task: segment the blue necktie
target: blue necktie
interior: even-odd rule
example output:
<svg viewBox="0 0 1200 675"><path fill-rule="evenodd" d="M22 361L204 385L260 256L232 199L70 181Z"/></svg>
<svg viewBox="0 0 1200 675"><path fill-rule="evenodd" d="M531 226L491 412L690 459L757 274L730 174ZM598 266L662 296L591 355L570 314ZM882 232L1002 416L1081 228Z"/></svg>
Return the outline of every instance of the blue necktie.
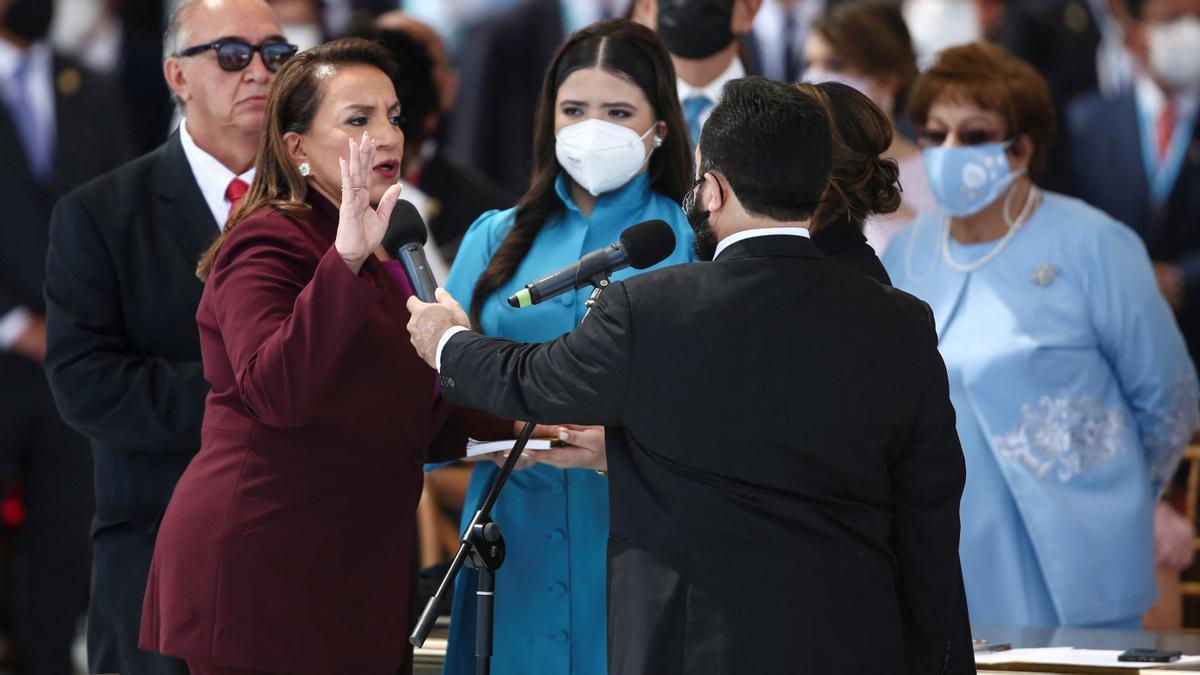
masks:
<svg viewBox="0 0 1200 675"><path fill-rule="evenodd" d="M26 56L21 62L14 73L12 81L15 91L9 106L18 135L24 147L31 172L38 181L43 184L47 183L50 176L51 166L51 157L36 119L29 89L30 75L32 59Z"/></svg>
<svg viewBox="0 0 1200 675"><path fill-rule="evenodd" d="M796 51L796 20L793 12L788 9L784 22L782 40L784 61L783 82L792 83L799 79L798 62Z"/></svg>
<svg viewBox="0 0 1200 675"><path fill-rule="evenodd" d="M693 152L698 144L701 131L701 126L700 119L702 114L712 106L712 101L707 97L702 95L698 95L687 98L683 102L683 110L685 121L689 130L690 144Z"/></svg>

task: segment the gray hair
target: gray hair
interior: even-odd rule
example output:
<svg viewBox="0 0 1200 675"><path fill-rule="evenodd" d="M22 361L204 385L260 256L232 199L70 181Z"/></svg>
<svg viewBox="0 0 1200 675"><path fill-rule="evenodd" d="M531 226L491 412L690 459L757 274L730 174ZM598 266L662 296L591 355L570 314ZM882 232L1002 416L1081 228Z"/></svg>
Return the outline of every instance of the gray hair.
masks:
<svg viewBox="0 0 1200 675"><path fill-rule="evenodd" d="M163 62L174 56L184 47L181 43L181 30L184 17L191 9L193 5L199 4L203 0L178 0L169 15L163 37L163 47L162 58ZM184 102L171 90L171 99L177 110L182 114L184 107Z"/></svg>
<svg viewBox="0 0 1200 675"><path fill-rule="evenodd" d="M176 55L184 46L180 43L180 36L184 15L190 10L193 5L199 4L202 0L178 0L168 17L165 31L163 37L163 49L162 58L164 62L169 58Z"/></svg>

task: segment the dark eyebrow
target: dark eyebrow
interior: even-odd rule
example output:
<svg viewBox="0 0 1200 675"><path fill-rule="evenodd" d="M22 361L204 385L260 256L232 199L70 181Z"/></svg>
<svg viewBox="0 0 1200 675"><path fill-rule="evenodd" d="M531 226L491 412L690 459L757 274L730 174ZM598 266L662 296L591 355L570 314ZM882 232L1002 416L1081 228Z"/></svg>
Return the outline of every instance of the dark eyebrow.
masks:
<svg viewBox="0 0 1200 675"><path fill-rule="evenodd" d="M357 104L350 104L342 108L343 112L361 112L369 114L377 108L373 104L359 103ZM399 101L396 101L388 106L387 110L390 111L401 109L401 105Z"/></svg>
<svg viewBox="0 0 1200 675"><path fill-rule="evenodd" d="M600 104L600 108L623 108L632 109L636 107L633 104L622 101L618 101L616 102L607 102ZM565 100L560 103L561 106L571 105L573 106L586 107L589 105L587 102L571 100Z"/></svg>

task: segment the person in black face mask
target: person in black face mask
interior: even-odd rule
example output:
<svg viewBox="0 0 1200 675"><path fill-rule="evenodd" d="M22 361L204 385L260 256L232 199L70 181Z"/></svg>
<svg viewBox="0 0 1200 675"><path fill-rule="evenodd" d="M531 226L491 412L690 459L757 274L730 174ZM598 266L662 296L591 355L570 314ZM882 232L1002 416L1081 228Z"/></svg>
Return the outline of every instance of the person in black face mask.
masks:
<svg viewBox="0 0 1200 675"><path fill-rule="evenodd" d="M4 180L0 182L0 242L0 355L0 477L0 491L5 499L6 526L20 526L11 564L12 578L2 585L10 590L8 625L13 627L22 665L17 673L71 673L70 648L78 618L86 608L88 577L88 529L92 499L91 464L86 442L61 421L41 367L45 349L43 282L51 208L59 195L130 158L132 150L121 132L128 128L112 84L52 51L45 40L54 11L51 0L0 0L0 156L3 160Z"/></svg>
<svg viewBox="0 0 1200 675"><path fill-rule="evenodd" d="M722 88L727 82L747 75L747 69L739 56L740 37L749 32L755 16L762 4L762 0L657 0L655 11L651 13L648 5L655 4L653 0L639 4L639 13L647 18L653 14L656 30L670 51L677 76L677 86L693 150L698 143L700 131L709 114L720 98Z"/></svg>

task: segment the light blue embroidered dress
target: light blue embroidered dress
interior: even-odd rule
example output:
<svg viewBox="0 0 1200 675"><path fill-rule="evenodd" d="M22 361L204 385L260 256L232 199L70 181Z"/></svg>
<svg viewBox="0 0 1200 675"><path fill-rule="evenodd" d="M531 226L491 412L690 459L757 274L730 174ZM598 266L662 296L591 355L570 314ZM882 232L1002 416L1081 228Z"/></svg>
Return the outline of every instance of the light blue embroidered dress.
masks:
<svg viewBox="0 0 1200 675"><path fill-rule="evenodd" d="M975 271L961 272L946 264L941 246L945 223L940 212L920 218L889 247L883 263L896 286L928 302L933 309L967 467L960 550L971 619L977 624L1132 626L1155 599L1152 508L1197 425L1198 392L1194 368L1173 317L1157 287L1146 249L1133 231L1081 201L1045 192L1044 202L999 255ZM950 253L961 264L978 260L997 243L962 245L950 238Z"/></svg>
<svg viewBox="0 0 1200 675"><path fill-rule="evenodd" d="M513 473L492 514L507 540L507 557L497 575L493 671L499 675L544 673L592 675L606 674L606 553L609 522L607 479L592 471L539 465ZM615 242L625 228L650 219L663 219L675 230L676 247L672 255L654 268L692 261L693 235L678 203L652 190L644 173L617 190L601 195L588 219L572 203L564 175L557 180L556 192L566 208L546 223L511 280L485 300L480 318L484 334L535 343L552 340L572 330L583 318L589 289L568 293L550 301L522 309L510 308L505 299L528 283L579 259L583 254ZM513 223L515 209L486 213L468 230L445 286L464 307L469 307L476 282ZM474 673L475 572L460 576L456 585L445 674ZM489 462L479 462L472 473L463 514L463 527L473 514L499 468ZM615 281L639 272L627 268L613 275Z"/></svg>

